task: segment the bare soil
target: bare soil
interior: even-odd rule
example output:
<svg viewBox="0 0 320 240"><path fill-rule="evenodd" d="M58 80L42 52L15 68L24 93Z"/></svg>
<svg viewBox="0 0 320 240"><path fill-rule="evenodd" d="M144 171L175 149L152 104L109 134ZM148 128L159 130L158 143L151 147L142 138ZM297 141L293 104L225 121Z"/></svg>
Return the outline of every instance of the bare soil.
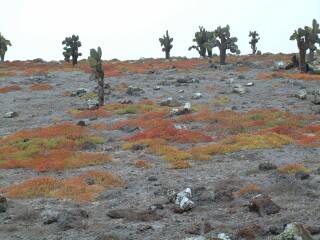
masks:
<svg viewBox="0 0 320 240"><path fill-rule="evenodd" d="M157 155L148 153L144 150L126 151L120 149L123 143L122 138L138 132L128 133L117 129L117 131L104 131L100 133L106 142L93 151L106 151L115 159L115 163L99 166L45 173L39 173L29 169L0 169L0 187L6 186L39 176L51 176L62 179L70 177L91 169L111 172L126 181L124 187L107 190L93 202L80 205L69 200L63 200L42 198L32 199L8 199L9 207L8 211L0 214L0 239L56 239L182 239L200 236L217 237L219 233L225 233L234 239L251 239L238 237L241 229L258 227L252 239L269 239L282 232L284 225L293 222L300 222L306 227L320 227L320 175L319 171L320 147L302 147L291 144L279 149L265 149L243 150L232 154L214 155L210 161L192 161L192 168L184 169L170 169L169 164ZM215 95L227 96L231 99L226 105L213 107L212 111L231 109L244 113L252 109L262 109L275 108L285 111L307 114L320 114L319 106L312 103L312 92L320 87L318 82L291 79L277 78L270 80L256 80L254 75L264 73L273 73L264 62L244 63L222 66L217 69L203 66L192 72L182 73L174 69L170 69L142 74L134 74L104 79L113 87L122 82L138 86L144 90L138 95L128 95L124 92L112 91L106 98L106 103L130 100L135 103L147 99L158 102L166 96L176 98L180 103L203 104L212 101ZM54 72L47 75L15 76L0 78L0 88L9 85L19 85L23 90L0 95L0 136L5 137L19 130L51 125L54 118L62 121L76 123L80 121L65 111L85 107L85 100L78 97L63 96L63 92L83 88L94 90L96 83L88 80L90 75L73 70L72 72ZM228 199L222 192L234 191L252 183L261 186L263 194L267 195L281 208L280 213L260 216L255 212L250 212L248 206L249 200L256 194L250 194ZM297 179L293 176L280 176L276 170L260 171L258 165L265 162L270 162L278 166L294 163L302 163L312 170L309 179L303 180ZM173 204L169 202L166 194L169 189L181 191L188 187L192 190L195 206L190 212L178 213L173 212ZM83 119L88 125L96 123L111 123L126 119L129 115L115 115L109 118ZM28 88L35 83L48 83L53 85L53 89L45 91L32 91ZM122 218L112 218L106 214L114 209L127 209L129 216ZM251 82L255 85L246 87L246 93L240 95L232 92L232 85L237 84L244 85ZM151 169L135 168L134 162L142 159L152 164ZM307 100L302 100L294 96L302 89L307 90ZM15 111L19 115L14 118L2 118L7 111ZM250 72L239 73L234 70L240 66L250 67ZM177 83L177 79L195 79L190 83ZM198 92L203 96L199 99L191 99L192 95ZM315 233L312 238L320 240L320 233ZM208 91L206 86L215 86L216 90ZM160 90L154 90L155 86L160 86ZM195 126L186 124L187 129ZM150 216L142 217L143 213ZM182 95L184 99L178 100Z"/></svg>

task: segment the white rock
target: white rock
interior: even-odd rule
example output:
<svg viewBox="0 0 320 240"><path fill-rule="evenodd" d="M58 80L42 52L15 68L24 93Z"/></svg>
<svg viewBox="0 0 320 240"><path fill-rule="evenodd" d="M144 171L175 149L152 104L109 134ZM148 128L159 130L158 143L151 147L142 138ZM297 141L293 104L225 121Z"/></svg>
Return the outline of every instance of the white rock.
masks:
<svg viewBox="0 0 320 240"><path fill-rule="evenodd" d="M228 78L230 79L227 79L226 83L228 84L232 84L234 81L234 79L232 78Z"/></svg>
<svg viewBox="0 0 320 240"><path fill-rule="evenodd" d="M187 129L185 125L180 125L174 124L174 128L177 129Z"/></svg>
<svg viewBox="0 0 320 240"><path fill-rule="evenodd" d="M233 86L233 92L240 94L244 94L246 90L245 89L242 85L238 84L237 84Z"/></svg>
<svg viewBox="0 0 320 240"><path fill-rule="evenodd" d="M4 118L13 118L18 116L18 113L17 112L13 112L9 111L11 112L7 112L4 114Z"/></svg>
<svg viewBox="0 0 320 240"><path fill-rule="evenodd" d="M254 83L250 82L250 83L245 84L245 86L254 86Z"/></svg>
<svg viewBox="0 0 320 240"><path fill-rule="evenodd" d="M198 99L202 98L202 94L200 93L194 93L192 97L192 99Z"/></svg>
<svg viewBox="0 0 320 240"><path fill-rule="evenodd" d="M176 197L175 204L177 208L178 206L181 211L187 211L193 208L195 204L194 203L194 202L189 199L192 197L191 190L190 188L186 188L186 189L178 193Z"/></svg>
<svg viewBox="0 0 320 240"><path fill-rule="evenodd" d="M174 114L178 114L179 113L179 109L175 108L171 110L171 113Z"/></svg>
<svg viewBox="0 0 320 240"><path fill-rule="evenodd" d="M160 86L156 86L155 88L154 86L154 90L160 90Z"/></svg>
<svg viewBox="0 0 320 240"><path fill-rule="evenodd" d="M188 101L186 104L185 102L184 109L191 110L191 105Z"/></svg>
<svg viewBox="0 0 320 240"><path fill-rule="evenodd" d="M228 237L225 233L221 233L218 235L218 239L219 238L222 240L231 240L229 236Z"/></svg>
<svg viewBox="0 0 320 240"><path fill-rule="evenodd" d="M307 97L307 93L305 89L301 89L303 90L300 90L298 95L300 99L306 99Z"/></svg>

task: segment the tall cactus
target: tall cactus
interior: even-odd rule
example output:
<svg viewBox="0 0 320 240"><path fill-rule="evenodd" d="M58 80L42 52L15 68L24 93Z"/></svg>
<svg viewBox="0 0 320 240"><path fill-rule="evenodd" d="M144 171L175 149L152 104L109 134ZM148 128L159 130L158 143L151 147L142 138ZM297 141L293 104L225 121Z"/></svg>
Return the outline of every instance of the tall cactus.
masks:
<svg viewBox="0 0 320 240"><path fill-rule="evenodd" d="M205 48L211 49L215 47L218 47L220 52L220 65L225 65L226 63L226 50L228 49L233 53L240 54L240 51L235 43L239 40L235 37L230 37L230 28L228 24L227 26L222 28L219 26L214 32L214 38L204 44Z"/></svg>
<svg viewBox="0 0 320 240"><path fill-rule="evenodd" d="M0 34L0 54L1 62L5 61L4 60L4 57L7 50L7 46L12 46L10 41L4 38L4 36Z"/></svg>
<svg viewBox="0 0 320 240"><path fill-rule="evenodd" d="M319 24L320 23L317 23L316 19L313 19L312 24L311 32L315 34L319 34L320 33ZM311 62L314 58L314 54L315 50L311 50L310 48L309 52L308 61ZM316 43L320 44L320 40L318 37L318 40L314 43Z"/></svg>
<svg viewBox="0 0 320 240"><path fill-rule="evenodd" d="M193 45L187 49L190 51L192 49L196 49L201 57L206 57L206 53L207 49L204 45L208 40L208 33L204 27L199 26L199 30L201 31L195 33L195 39L194 37L193 42L197 43L197 45ZM212 51L211 54L212 56Z"/></svg>
<svg viewBox="0 0 320 240"><path fill-rule="evenodd" d="M98 83L98 96L99 106L103 106L104 104L104 72L102 66L102 61L101 59L102 55L102 51L100 47L99 46L97 50L93 49L90 50L90 56L88 57L88 61L92 69L92 73L90 77L90 80L96 80Z"/></svg>
<svg viewBox="0 0 320 240"><path fill-rule="evenodd" d="M297 30L295 30L293 34L290 38L290 40L296 40L299 51L300 61L300 65L299 67L301 72L307 72L306 57L306 52L309 48L310 51L314 51L318 48L315 45L315 43L319 42L319 37L317 33L312 32L312 28L305 26L304 29L300 28Z"/></svg>
<svg viewBox="0 0 320 240"><path fill-rule="evenodd" d="M64 60L68 62L70 62L70 57L72 57L72 62L73 66L77 64L77 60L79 56L82 56L82 54L78 52L78 48L81 47L81 43L79 40L79 36L73 35L71 36L73 37L66 37L64 41L61 42L63 43L61 44L66 45L63 49L65 50L63 53L65 59Z"/></svg>
<svg viewBox="0 0 320 240"><path fill-rule="evenodd" d="M159 38L159 40L161 44L162 47L163 45L162 51L166 53L165 54L166 59L170 59L170 51L172 48L174 46L170 44L173 42L173 38L170 38L170 37L168 33L168 29L166 32L166 35L163 36L163 38Z"/></svg>
<svg viewBox="0 0 320 240"><path fill-rule="evenodd" d="M251 45L252 53L254 56L255 54L257 50L257 49L256 45L260 38L256 38L260 35L255 31L250 31L249 33L249 37L251 37L251 41L248 43Z"/></svg>

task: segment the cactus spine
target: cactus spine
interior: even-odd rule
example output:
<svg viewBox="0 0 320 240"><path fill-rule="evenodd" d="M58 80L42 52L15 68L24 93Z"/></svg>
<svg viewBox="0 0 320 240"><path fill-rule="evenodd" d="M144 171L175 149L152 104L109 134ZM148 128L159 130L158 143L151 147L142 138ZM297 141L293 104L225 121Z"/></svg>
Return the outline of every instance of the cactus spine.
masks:
<svg viewBox="0 0 320 240"><path fill-rule="evenodd" d="M172 48L174 46L170 44L173 42L173 38L170 38L170 37L168 33L168 29L166 32L166 35L163 36L163 38L159 38L159 40L161 44L162 47L163 45L162 51L166 53L165 54L166 59L170 59L170 51Z"/></svg>
<svg viewBox="0 0 320 240"><path fill-rule="evenodd" d="M260 35L255 31L251 32L250 30L249 35L250 38L251 36L251 41L249 43L251 46L253 56L254 55L256 54L257 49L256 45L260 38L256 38Z"/></svg>
<svg viewBox="0 0 320 240"><path fill-rule="evenodd" d="M92 73L90 77L90 80L96 80L98 83L98 96L99 106L103 106L104 104L104 72L102 66L102 61L101 59L102 55L102 51L100 47L99 46L97 50L93 49L90 50L90 56L88 57L88 61L92 69Z"/></svg>
<svg viewBox="0 0 320 240"><path fill-rule="evenodd" d="M77 64L77 60L79 56L82 56L82 54L78 52L78 48L81 47L81 43L79 40L79 36L72 35L72 37L66 37L64 41L61 42L63 43L61 44L66 45L63 49L65 50L63 53L65 59L64 60L68 62L70 62L70 57L72 57L72 62L73 66Z"/></svg>
<svg viewBox="0 0 320 240"><path fill-rule="evenodd" d="M319 42L319 38L318 34L313 32L311 27L305 26L304 29L300 28L299 29L294 31L294 32L290 38L290 40L296 40L299 51L300 61L300 65L299 67L301 72L307 72L306 57L306 52L309 48L310 51L314 51L318 48L315 45L315 43Z"/></svg>
<svg viewBox="0 0 320 240"><path fill-rule="evenodd" d="M12 46L10 41L4 38L4 36L0 34L0 54L1 62L5 61L4 60L4 57L7 50L7 46Z"/></svg>
<svg viewBox="0 0 320 240"><path fill-rule="evenodd" d="M206 48L211 49L215 47L218 47L220 52L220 65L225 65L226 63L226 50L228 49L233 53L240 54L240 51L235 43L239 40L235 37L230 37L230 28L228 24L227 26L222 28L219 26L213 33L213 38L208 41L204 45Z"/></svg>

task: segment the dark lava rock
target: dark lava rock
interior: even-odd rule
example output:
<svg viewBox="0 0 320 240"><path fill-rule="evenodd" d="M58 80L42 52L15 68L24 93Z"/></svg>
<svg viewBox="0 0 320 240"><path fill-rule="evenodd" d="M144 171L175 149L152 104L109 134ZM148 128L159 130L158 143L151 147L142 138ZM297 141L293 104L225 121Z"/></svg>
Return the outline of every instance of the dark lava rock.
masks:
<svg viewBox="0 0 320 240"><path fill-rule="evenodd" d="M234 200L234 198L233 191L230 189L226 190L223 189L215 191L214 196L214 202L229 202Z"/></svg>
<svg viewBox="0 0 320 240"><path fill-rule="evenodd" d="M70 209L64 212L58 214L57 219L57 225L61 230L65 231L71 229L80 229L85 227L83 220L84 219L89 217L88 213L83 209L76 208L74 209Z"/></svg>
<svg viewBox="0 0 320 240"><path fill-rule="evenodd" d="M133 209L118 209L114 210L110 210L107 214L109 217L118 219L119 218L123 218L127 220L134 221L138 220L141 221L156 221L162 219L154 212L149 210Z"/></svg>
<svg viewBox="0 0 320 240"><path fill-rule="evenodd" d="M84 142L84 143L81 149L84 150L93 150L97 148L96 144L93 143L89 141L88 141Z"/></svg>
<svg viewBox="0 0 320 240"><path fill-rule="evenodd" d="M247 226L240 229L238 231L236 234L236 239L258 239L258 235L260 235L262 231L262 230L260 226L256 224L252 224L252 225Z"/></svg>
<svg viewBox="0 0 320 240"><path fill-rule="evenodd" d="M8 205L7 200L4 196L0 196L0 213L2 212L6 212L8 208Z"/></svg>
<svg viewBox="0 0 320 240"><path fill-rule="evenodd" d="M258 216L274 214L278 213L281 209L278 205L273 202L270 198L264 196L260 196L258 197L254 197L249 203L249 210L253 212L256 212L260 215Z"/></svg>
<svg viewBox="0 0 320 240"><path fill-rule="evenodd" d="M135 144L132 146L132 150L135 151L141 150L145 149L145 146L142 144Z"/></svg>
<svg viewBox="0 0 320 240"><path fill-rule="evenodd" d="M135 126L127 125L125 125L121 127L121 130L125 132L132 132L136 130L139 130L139 127Z"/></svg>
<svg viewBox="0 0 320 240"><path fill-rule="evenodd" d="M86 126L86 125L85 121L82 120L80 121L75 125L82 126Z"/></svg>
<svg viewBox="0 0 320 240"><path fill-rule="evenodd" d="M295 175L295 177L296 179L305 180L310 178L310 174L303 171L298 171Z"/></svg>
<svg viewBox="0 0 320 240"><path fill-rule="evenodd" d="M196 223L190 226L186 231L186 233L197 235L202 235L207 233L211 231L213 228L209 222L207 221L203 221L200 223Z"/></svg>
<svg viewBox="0 0 320 240"><path fill-rule="evenodd" d="M284 225L280 226L282 225L277 226L279 225L271 225L273 226L269 226L268 230L270 233L274 235L278 235L282 233L284 229Z"/></svg>
<svg viewBox="0 0 320 240"><path fill-rule="evenodd" d="M277 166L271 163L267 162L263 163L260 163L259 166L259 170L270 170L277 169Z"/></svg>
<svg viewBox="0 0 320 240"><path fill-rule="evenodd" d="M156 176L150 176L146 179L149 181L157 181L158 180Z"/></svg>

